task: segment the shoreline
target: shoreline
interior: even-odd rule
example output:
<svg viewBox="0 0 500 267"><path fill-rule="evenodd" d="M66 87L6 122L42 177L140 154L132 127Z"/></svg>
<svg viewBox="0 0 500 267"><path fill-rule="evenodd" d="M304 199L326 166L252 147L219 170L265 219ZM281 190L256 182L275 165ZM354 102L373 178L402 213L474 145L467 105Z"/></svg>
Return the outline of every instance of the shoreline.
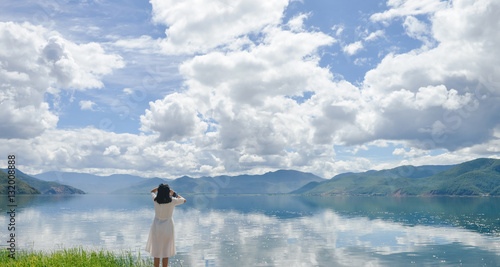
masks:
<svg viewBox="0 0 500 267"><path fill-rule="evenodd" d="M98 249L77 247L73 248L63 248L50 251L36 250L23 250L16 252L15 258L9 257L9 250L0 247L0 266L70 266L74 265L83 266L151 266L153 263L152 258L144 258L139 254L135 255L130 251L123 251L119 253L104 249Z"/></svg>

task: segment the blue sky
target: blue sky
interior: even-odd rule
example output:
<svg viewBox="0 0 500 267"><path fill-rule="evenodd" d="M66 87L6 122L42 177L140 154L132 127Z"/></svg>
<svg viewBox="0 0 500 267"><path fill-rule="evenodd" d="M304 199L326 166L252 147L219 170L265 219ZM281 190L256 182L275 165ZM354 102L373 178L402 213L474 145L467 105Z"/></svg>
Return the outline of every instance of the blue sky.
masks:
<svg viewBox="0 0 500 267"><path fill-rule="evenodd" d="M125 173L173 178L185 175L197 176L226 174L259 173L281 169L292 169L309 172L328 178L340 173L389 168L401 165L453 164L479 157L498 157L500 149L499 105L499 23L496 15L500 10L500 4L492 0L470 0L307 1L268 0L170 1L3 1L0 17L0 150L3 154L14 153L19 159L19 168L33 174L51 170L86 172L101 174Z"/></svg>

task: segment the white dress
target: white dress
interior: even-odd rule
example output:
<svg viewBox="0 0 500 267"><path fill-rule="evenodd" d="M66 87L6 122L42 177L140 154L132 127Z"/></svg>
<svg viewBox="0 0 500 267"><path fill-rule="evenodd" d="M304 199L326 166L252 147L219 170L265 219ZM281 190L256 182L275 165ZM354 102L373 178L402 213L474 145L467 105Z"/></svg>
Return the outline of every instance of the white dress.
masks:
<svg viewBox="0 0 500 267"><path fill-rule="evenodd" d="M175 234L174 223L172 216L175 206L184 203L185 199L181 197L182 198L173 198L170 203L159 204L154 200L155 210L155 217L152 223L149 234L146 246L146 251L150 253L152 257L159 258L164 258L173 256L176 254L175 241ZM153 201L156 196L155 192L151 194Z"/></svg>

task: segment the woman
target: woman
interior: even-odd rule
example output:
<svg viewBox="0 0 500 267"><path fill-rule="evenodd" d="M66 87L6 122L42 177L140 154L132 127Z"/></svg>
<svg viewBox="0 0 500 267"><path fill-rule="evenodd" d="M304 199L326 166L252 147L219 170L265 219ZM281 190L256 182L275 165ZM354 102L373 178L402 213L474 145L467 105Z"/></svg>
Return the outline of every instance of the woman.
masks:
<svg viewBox="0 0 500 267"><path fill-rule="evenodd" d="M160 259L162 257L163 267L168 266L168 257L174 256L176 253L174 238L175 238L174 231L174 223L172 217L175 206L185 203L186 201L183 197L179 196L172 190L170 188L168 184L160 184L158 188L151 190L151 195L154 201L155 209L155 217L151 226L146 247L146 251L150 253L154 258L154 263L155 267L159 267Z"/></svg>

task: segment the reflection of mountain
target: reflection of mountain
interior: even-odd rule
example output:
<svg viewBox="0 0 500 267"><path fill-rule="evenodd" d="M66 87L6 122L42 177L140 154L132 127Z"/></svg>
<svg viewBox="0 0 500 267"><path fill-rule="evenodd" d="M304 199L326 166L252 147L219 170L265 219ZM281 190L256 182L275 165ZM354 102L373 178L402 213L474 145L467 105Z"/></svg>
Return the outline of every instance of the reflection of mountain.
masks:
<svg viewBox="0 0 500 267"><path fill-rule="evenodd" d="M313 195L379 195L386 196L390 195L403 196L430 195L465 195L469 196L490 195L500 195L500 160L492 159L478 159L467 162L454 166L422 166L418 167L410 166L403 166L388 170L375 171L337 176L327 181L316 184L309 184L293 193Z"/></svg>

